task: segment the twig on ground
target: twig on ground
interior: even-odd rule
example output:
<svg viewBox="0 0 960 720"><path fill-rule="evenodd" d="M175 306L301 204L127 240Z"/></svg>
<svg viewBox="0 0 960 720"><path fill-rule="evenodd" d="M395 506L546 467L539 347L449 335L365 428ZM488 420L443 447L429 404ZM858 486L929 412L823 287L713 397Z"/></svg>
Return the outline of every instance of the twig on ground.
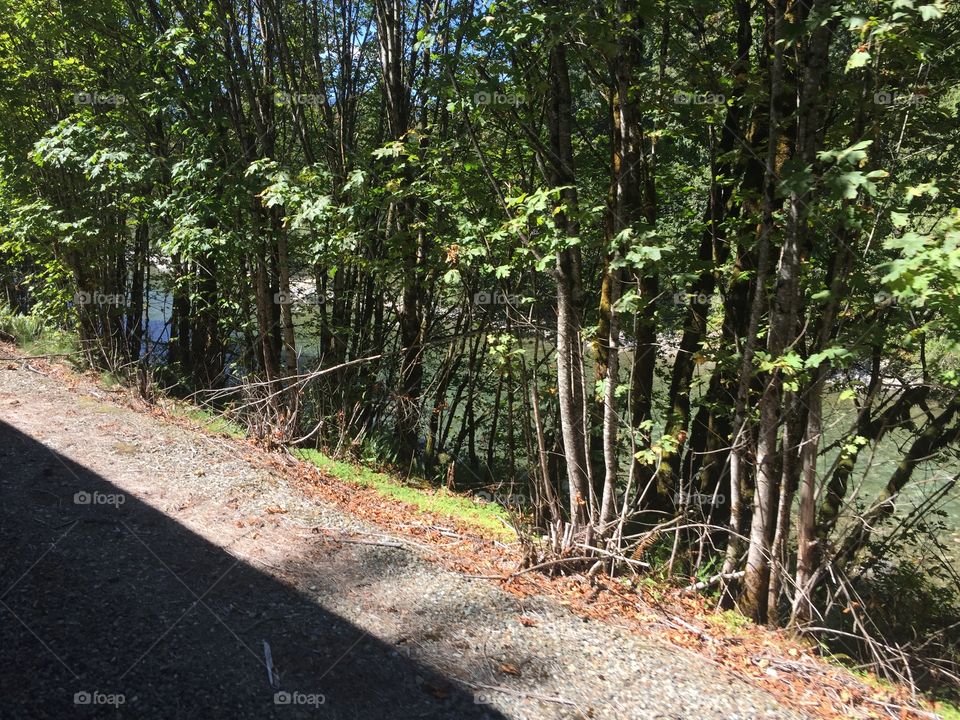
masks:
<svg viewBox="0 0 960 720"><path fill-rule="evenodd" d="M865 695L862 699L867 702L883 707L888 710L892 710L897 712L899 717L901 713L905 712L923 718L928 718L931 720L941 720L941 716L935 713L922 710L918 708L892 703L877 700Z"/></svg>
<svg viewBox="0 0 960 720"><path fill-rule="evenodd" d="M372 540L367 540L356 538L348 538L340 536L324 536L324 539L340 543L358 544L375 546L388 547L399 549L409 550L409 548L403 544L396 542L388 542Z"/></svg>
<svg viewBox="0 0 960 720"><path fill-rule="evenodd" d="M669 621L675 623L688 631L693 633L701 640L713 641L712 637L704 631L687 622L675 615L669 615L668 617Z"/></svg>
<svg viewBox="0 0 960 720"><path fill-rule="evenodd" d="M584 562L596 559L591 556L581 556L579 557L572 557L560 558L548 561L511 573L508 577L513 578L531 572L553 566L577 562Z"/></svg>
<svg viewBox="0 0 960 720"><path fill-rule="evenodd" d="M632 559L627 557L621 553L616 553L603 549L577 542L574 546L581 549L586 549L599 554L613 559L619 562L623 562L629 565L648 569L652 566L648 563Z"/></svg>
<svg viewBox="0 0 960 720"><path fill-rule="evenodd" d="M700 581L685 587L680 591L687 594L697 592L717 584L722 581L738 579L744 577L746 571L739 571L730 573L720 573L706 580Z"/></svg>
<svg viewBox="0 0 960 720"><path fill-rule="evenodd" d="M511 576L495 575L462 575L460 576L466 579L473 579L490 580L505 581L511 579Z"/></svg>
<svg viewBox="0 0 960 720"><path fill-rule="evenodd" d="M495 686L477 683L469 683L469 685L475 689L483 689L521 697L570 706L577 707L576 703L561 697L541 695L541 694L515 690L501 686Z"/></svg>
<svg viewBox="0 0 960 720"><path fill-rule="evenodd" d="M20 356L0 356L0 361L16 361L21 362L31 360L38 360L55 358L60 357L68 357L79 354L79 350L78 352L68 353L56 353L40 355Z"/></svg>

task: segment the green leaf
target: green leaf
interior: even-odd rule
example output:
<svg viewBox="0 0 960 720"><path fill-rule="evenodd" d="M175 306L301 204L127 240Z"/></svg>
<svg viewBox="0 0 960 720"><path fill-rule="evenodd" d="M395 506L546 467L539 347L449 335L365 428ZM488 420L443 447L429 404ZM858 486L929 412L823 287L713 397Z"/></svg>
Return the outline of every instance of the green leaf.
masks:
<svg viewBox="0 0 960 720"><path fill-rule="evenodd" d="M461 282L461 275L457 269L453 268L448 270L443 277L444 282L449 285L459 285Z"/></svg>
<svg viewBox="0 0 960 720"><path fill-rule="evenodd" d="M816 368L826 361L831 361L831 364L838 365L835 361L844 359L851 356L850 350L842 347L831 347L814 354L807 358L804 364L804 368L811 369Z"/></svg>
<svg viewBox="0 0 960 720"><path fill-rule="evenodd" d="M870 53L866 51L856 50L849 58L846 64L845 71L846 72L865 66L870 61L871 57Z"/></svg>

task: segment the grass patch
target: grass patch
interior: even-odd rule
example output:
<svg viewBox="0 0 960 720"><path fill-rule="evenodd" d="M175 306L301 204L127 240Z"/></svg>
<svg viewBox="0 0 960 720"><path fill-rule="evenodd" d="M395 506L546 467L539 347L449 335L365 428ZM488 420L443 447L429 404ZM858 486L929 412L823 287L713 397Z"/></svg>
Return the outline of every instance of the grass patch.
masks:
<svg viewBox="0 0 960 720"><path fill-rule="evenodd" d="M933 705L936 713L940 715L943 720L960 720L960 706L946 702L935 702Z"/></svg>
<svg viewBox="0 0 960 720"><path fill-rule="evenodd" d="M28 355L69 355L77 352L78 344L76 335L50 326L42 318L35 315L22 315L14 313L7 305L0 305L0 331L14 338L14 342Z"/></svg>
<svg viewBox="0 0 960 720"><path fill-rule="evenodd" d="M343 481L375 490L380 495L409 504L424 512L453 518L467 525L475 527L485 535L502 540L512 541L516 539L515 533L503 524L510 520L507 513L501 506L491 503L480 503L468 497L451 493L444 489L433 490L410 487L397 478L387 474L333 459L316 450L308 449L297 449L294 454L325 472Z"/></svg>
<svg viewBox="0 0 960 720"><path fill-rule="evenodd" d="M226 435L233 438L242 439L246 437L246 432L244 428L220 414L197 406L179 402L174 405L170 411L172 415L189 419L201 425L210 432Z"/></svg>
<svg viewBox="0 0 960 720"><path fill-rule="evenodd" d="M847 672L874 690L894 695L898 686L894 683L871 672L855 667L856 660L852 657L843 653L833 653L820 657L824 662ZM960 706L952 700L939 697L933 692L924 692L918 696L921 701L919 705L936 713L943 720L960 720Z"/></svg>
<svg viewBox="0 0 960 720"><path fill-rule="evenodd" d="M482 503L468 497L452 493L444 489L435 489L428 487L413 487L396 477L361 466L332 459L317 450L307 449L296 449L293 454L330 475L350 484L372 489L382 496L408 504L426 513L452 518L475 529L484 536L506 541L516 541L515 533L503 524L511 519L505 509L495 503ZM216 412L178 401L170 409L170 414L196 422L209 431L240 439L246 437L245 429Z"/></svg>
<svg viewBox="0 0 960 720"><path fill-rule="evenodd" d="M740 613L734 610L725 610L708 616L709 622L718 628L732 634L737 635L745 627L752 625L752 621Z"/></svg>
<svg viewBox="0 0 960 720"><path fill-rule="evenodd" d="M507 541L515 541L515 533L503 523L509 522L509 514L500 506L493 503L485 503L441 489L413 487L390 475L332 459L315 450L301 449L294 452L302 459L345 482L373 489L381 495L410 505L426 513L452 518L474 528L485 536ZM16 315L4 306L0 306L0 330L14 338L18 346L31 355L64 354L75 352L77 348L76 336L49 327L39 317ZM187 403L177 402L170 409L171 415L188 419L199 424L209 431L238 439L246 438L246 429L218 413ZM100 379L104 387L111 388L121 384L123 380L110 373L102 373Z"/></svg>

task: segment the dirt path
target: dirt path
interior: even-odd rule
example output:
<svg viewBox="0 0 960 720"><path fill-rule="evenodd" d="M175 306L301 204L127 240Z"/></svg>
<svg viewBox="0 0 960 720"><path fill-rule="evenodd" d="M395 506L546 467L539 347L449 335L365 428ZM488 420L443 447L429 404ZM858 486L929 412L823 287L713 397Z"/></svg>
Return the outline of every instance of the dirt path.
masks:
<svg viewBox="0 0 960 720"><path fill-rule="evenodd" d="M768 696L696 656L602 623L585 622L549 599L519 600L490 584L444 571L411 546L293 489L241 444L213 438L120 405L87 384L55 373L45 377L16 362L0 369L0 718L299 718L387 719L398 718L637 718L796 718ZM268 643L274 666L268 673L263 644Z"/></svg>

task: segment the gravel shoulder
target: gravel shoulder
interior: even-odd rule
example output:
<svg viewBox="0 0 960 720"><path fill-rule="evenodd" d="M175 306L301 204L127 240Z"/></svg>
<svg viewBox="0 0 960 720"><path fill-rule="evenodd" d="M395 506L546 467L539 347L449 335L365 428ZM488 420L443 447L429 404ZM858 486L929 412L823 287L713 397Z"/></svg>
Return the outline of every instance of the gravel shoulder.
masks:
<svg viewBox="0 0 960 720"><path fill-rule="evenodd" d="M490 583L443 570L423 549L296 490L246 443L215 438L123 405L83 380L45 366L43 375L13 361L0 368L0 651L0 718L110 717L115 718L572 718L798 718L771 696L696 655L606 623L581 619L550 598L518 598Z"/></svg>

